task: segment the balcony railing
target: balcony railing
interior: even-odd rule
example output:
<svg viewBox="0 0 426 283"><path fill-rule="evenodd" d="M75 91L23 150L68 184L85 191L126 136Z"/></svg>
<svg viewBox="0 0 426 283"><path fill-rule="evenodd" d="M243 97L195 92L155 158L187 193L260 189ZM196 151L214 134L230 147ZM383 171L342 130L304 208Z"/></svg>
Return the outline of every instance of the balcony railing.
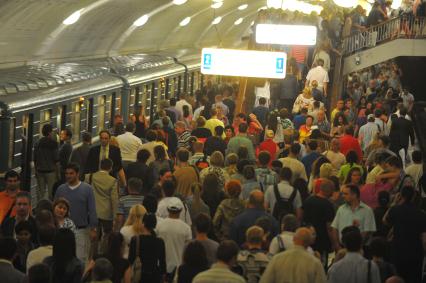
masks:
<svg viewBox="0 0 426 283"><path fill-rule="evenodd" d="M418 18L411 16L401 16L381 23L377 25L370 27L364 31L355 33L343 39L343 55L349 55L357 51L363 50L367 48L370 48L382 43L399 38L414 39L426 38L426 23L425 18Z"/></svg>

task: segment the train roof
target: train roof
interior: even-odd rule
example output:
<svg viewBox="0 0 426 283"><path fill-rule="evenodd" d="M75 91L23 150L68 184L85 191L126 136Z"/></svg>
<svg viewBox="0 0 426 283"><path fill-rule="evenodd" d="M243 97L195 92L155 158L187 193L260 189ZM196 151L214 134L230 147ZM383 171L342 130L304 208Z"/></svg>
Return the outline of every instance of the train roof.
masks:
<svg viewBox="0 0 426 283"><path fill-rule="evenodd" d="M165 55L135 54L131 55L108 57L69 63L47 64L39 64L0 70L0 101L6 103L12 111L24 110L30 107L41 106L55 101L59 102L74 97L83 96L122 87L124 83L134 85L171 75L184 72L183 66L175 63L173 56ZM191 68L199 66L198 55L186 55L179 61Z"/></svg>

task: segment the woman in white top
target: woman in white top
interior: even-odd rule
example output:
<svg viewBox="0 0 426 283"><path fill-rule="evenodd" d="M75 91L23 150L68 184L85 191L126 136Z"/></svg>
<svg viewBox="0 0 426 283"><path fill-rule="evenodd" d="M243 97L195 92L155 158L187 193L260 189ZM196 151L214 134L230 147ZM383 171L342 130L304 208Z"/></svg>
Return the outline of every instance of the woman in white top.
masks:
<svg viewBox="0 0 426 283"><path fill-rule="evenodd" d="M125 248L124 252L123 257L127 259L129 251L129 247L132 237L137 235L141 235L143 231L143 218L147 211L143 205L137 204L130 209L128 217L123 227L121 228L120 233L124 236Z"/></svg>

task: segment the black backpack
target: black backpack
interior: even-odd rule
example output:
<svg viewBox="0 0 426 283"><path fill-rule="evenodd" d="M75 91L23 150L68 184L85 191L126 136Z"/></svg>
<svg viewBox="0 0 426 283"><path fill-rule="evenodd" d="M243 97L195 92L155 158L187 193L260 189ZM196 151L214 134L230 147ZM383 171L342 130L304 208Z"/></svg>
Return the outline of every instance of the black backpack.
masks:
<svg viewBox="0 0 426 283"><path fill-rule="evenodd" d="M297 194L297 191L294 187L292 193L288 199L284 198L282 198L278 190L278 184L274 185L274 192L276 200L272 213L275 218L281 223L281 220L285 215L290 214L294 214L294 211L293 202Z"/></svg>

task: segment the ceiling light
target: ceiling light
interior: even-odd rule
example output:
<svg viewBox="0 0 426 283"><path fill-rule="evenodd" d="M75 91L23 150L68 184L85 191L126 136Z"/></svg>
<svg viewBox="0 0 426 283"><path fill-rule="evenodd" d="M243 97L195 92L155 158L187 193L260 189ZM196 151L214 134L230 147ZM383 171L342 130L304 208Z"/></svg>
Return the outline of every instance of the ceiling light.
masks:
<svg viewBox="0 0 426 283"><path fill-rule="evenodd" d="M263 6L261 7L256 11L258 11L265 10L269 8L267 6Z"/></svg>
<svg viewBox="0 0 426 283"><path fill-rule="evenodd" d="M248 6L248 4L242 4L244 5L240 5L238 8L238 10L245 10Z"/></svg>
<svg viewBox="0 0 426 283"><path fill-rule="evenodd" d="M142 16L135 21L134 21L133 25L138 27L142 26L148 21L149 17L148 15L144 15Z"/></svg>
<svg viewBox="0 0 426 283"><path fill-rule="evenodd" d="M211 0L216 3L219 2L223 2L225 0Z"/></svg>
<svg viewBox="0 0 426 283"><path fill-rule="evenodd" d="M187 17L180 22L180 26L185 26L190 23L191 19L191 17Z"/></svg>
<svg viewBox="0 0 426 283"><path fill-rule="evenodd" d="M234 23L234 25L238 25L242 23L243 22L243 18L241 18L237 19Z"/></svg>
<svg viewBox="0 0 426 283"><path fill-rule="evenodd" d="M219 16L215 18L212 23L214 25L216 25L220 23L222 19L223 18Z"/></svg>
<svg viewBox="0 0 426 283"><path fill-rule="evenodd" d="M63 21L63 24L67 25L71 25L77 22L79 19L81 15L81 10L79 10L75 12L68 17Z"/></svg>
<svg viewBox="0 0 426 283"><path fill-rule="evenodd" d="M220 8L223 4L223 2L216 2L210 6L215 9L216 9Z"/></svg>
<svg viewBox="0 0 426 283"><path fill-rule="evenodd" d="M280 9L282 4L282 0L267 0L267 7L271 8Z"/></svg>
<svg viewBox="0 0 426 283"><path fill-rule="evenodd" d="M255 23L253 20L250 25L251 26L253 26Z"/></svg>
<svg viewBox="0 0 426 283"><path fill-rule="evenodd" d="M177 5L181 5L187 2L187 0L173 0L173 4Z"/></svg>
<svg viewBox="0 0 426 283"><path fill-rule="evenodd" d="M355 7L358 3L358 1L356 0L333 0L335 4L339 6L348 8Z"/></svg>

